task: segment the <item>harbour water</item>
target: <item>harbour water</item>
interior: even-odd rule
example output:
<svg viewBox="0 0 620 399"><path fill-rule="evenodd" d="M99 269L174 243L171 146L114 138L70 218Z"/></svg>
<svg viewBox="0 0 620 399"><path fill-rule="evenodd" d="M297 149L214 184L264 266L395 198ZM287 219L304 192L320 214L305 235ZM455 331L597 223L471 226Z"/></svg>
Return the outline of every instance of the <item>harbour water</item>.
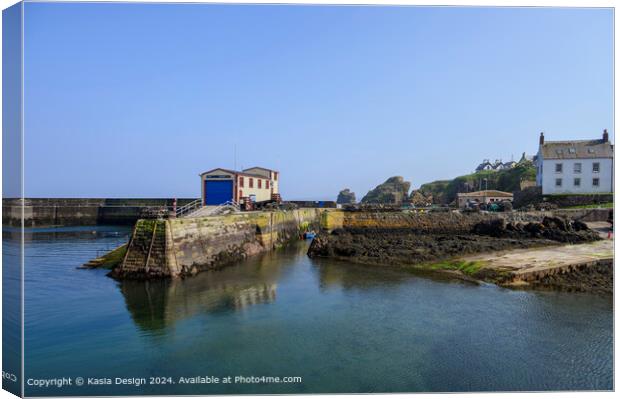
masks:
<svg viewBox="0 0 620 399"><path fill-rule="evenodd" d="M307 241L218 271L202 273L189 279L144 282L132 281L119 282L107 277L105 270L79 270L75 268L127 239L130 230L124 227L101 226L28 230L25 238L25 379L73 378L72 386L42 388L26 385L26 395L200 394L235 393L410 392L553 390L613 390L613 299L589 294L519 291L417 275L393 269L311 260L306 255ZM301 383L233 383L235 377L301 377ZM180 377L192 378L198 376L219 377L220 383L180 383ZM3 251L12 251L16 243L10 233L4 232ZM132 379L126 384L116 384L116 377ZM99 378L100 384L87 384L88 378ZM84 378L84 385L74 385L77 377ZM231 384L221 382L227 376L234 377Z"/></svg>

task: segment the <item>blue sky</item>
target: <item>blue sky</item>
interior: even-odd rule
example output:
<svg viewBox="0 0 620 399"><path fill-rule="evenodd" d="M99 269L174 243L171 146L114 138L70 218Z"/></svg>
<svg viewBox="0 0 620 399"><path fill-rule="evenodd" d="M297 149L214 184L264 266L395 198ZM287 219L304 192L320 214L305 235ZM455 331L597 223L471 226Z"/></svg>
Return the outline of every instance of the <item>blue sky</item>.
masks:
<svg viewBox="0 0 620 399"><path fill-rule="evenodd" d="M339 190L348 186L360 197L390 176L402 175L416 187L423 183L471 172L483 158L508 160L536 152L539 132L544 130L548 140L599 137L607 127L613 139L612 35L614 15L610 9L369 7L291 6L27 3L25 9L25 193L31 197L199 197L199 173L217 167L234 168L234 150L237 146L237 168L259 165L281 170L281 189L284 199L334 199Z"/></svg>

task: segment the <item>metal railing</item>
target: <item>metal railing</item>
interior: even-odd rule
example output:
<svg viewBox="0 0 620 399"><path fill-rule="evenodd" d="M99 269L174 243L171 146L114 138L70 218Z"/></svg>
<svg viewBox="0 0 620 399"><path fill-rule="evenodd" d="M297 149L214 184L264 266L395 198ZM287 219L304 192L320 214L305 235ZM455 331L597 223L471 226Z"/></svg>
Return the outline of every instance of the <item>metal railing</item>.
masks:
<svg viewBox="0 0 620 399"><path fill-rule="evenodd" d="M216 215L220 213L222 211L227 208L232 208L234 212L240 212L240 207L239 205L236 201L232 200L219 205L210 212L209 211L209 215Z"/></svg>
<svg viewBox="0 0 620 399"><path fill-rule="evenodd" d="M222 204L218 205L214 207L203 207L201 199L199 199L188 204L183 207L177 209L176 217L192 217L213 216L219 214L228 209L235 213L240 212L240 208L239 204L235 201L228 201Z"/></svg>
<svg viewBox="0 0 620 399"><path fill-rule="evenodd" d="M199 208L202 207L202 199L197 199L181 207L178 207L176 211L176 216L177 218L190 213Z"/></svg>

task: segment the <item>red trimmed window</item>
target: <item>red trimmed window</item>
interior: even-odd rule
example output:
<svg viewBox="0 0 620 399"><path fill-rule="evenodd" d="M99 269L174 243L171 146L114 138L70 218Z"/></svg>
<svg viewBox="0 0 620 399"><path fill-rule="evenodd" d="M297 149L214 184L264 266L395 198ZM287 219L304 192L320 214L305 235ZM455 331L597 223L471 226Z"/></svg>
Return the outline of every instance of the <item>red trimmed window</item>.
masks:
<svg viewBox="0 0 620 399"><path fill-rule="evenodd" d="M259 189L262 188L262 180L260 179L258 179L258 187Z"/></svg>
<svg viewBox="0 0 620 399"><path fill-rule="evenodd" d="M244 179L243 177L239 177L239 185L240 187L244 187Z"/></svg>
<svg viewBox="0 0 620 399"><path fill-rule="evenodd" d="M278 179L278 172L274 172L274 180L277 181Z"/></svg>
<svg viewBox="0 0 620 399"><path fill-rule="evenodd" d="M253 178L249 178L249 188L253 188Z"/></svg>
<svg viewBox="0 0 620 399"><path fill-rule="evenodd" d="M266 189L269 189L269 180L266 180Z"/></svg>

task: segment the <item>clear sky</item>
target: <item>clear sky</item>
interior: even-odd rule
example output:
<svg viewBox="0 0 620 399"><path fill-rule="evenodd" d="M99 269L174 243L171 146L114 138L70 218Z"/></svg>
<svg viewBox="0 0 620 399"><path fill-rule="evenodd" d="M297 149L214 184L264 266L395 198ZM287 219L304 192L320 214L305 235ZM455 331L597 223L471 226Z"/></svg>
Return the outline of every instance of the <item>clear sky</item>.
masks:
<svg viewBox="0 0 620 399"><path fill-rule="evenodd" d="M31 197L199 197L199 173L217 167L234 168L236 147L237 168L259 165L281 171L281 192L284 199L334 199L341 188L350 187L360 197L390 176L402 175L416 187L423 183L469 173L485 158L508 160L537 152L539 131L545 131L548 140L598 138L607 127L613 139L613 14L610 9L468 8L204 5L27 3L25 10L25 193Z"/></svg>

